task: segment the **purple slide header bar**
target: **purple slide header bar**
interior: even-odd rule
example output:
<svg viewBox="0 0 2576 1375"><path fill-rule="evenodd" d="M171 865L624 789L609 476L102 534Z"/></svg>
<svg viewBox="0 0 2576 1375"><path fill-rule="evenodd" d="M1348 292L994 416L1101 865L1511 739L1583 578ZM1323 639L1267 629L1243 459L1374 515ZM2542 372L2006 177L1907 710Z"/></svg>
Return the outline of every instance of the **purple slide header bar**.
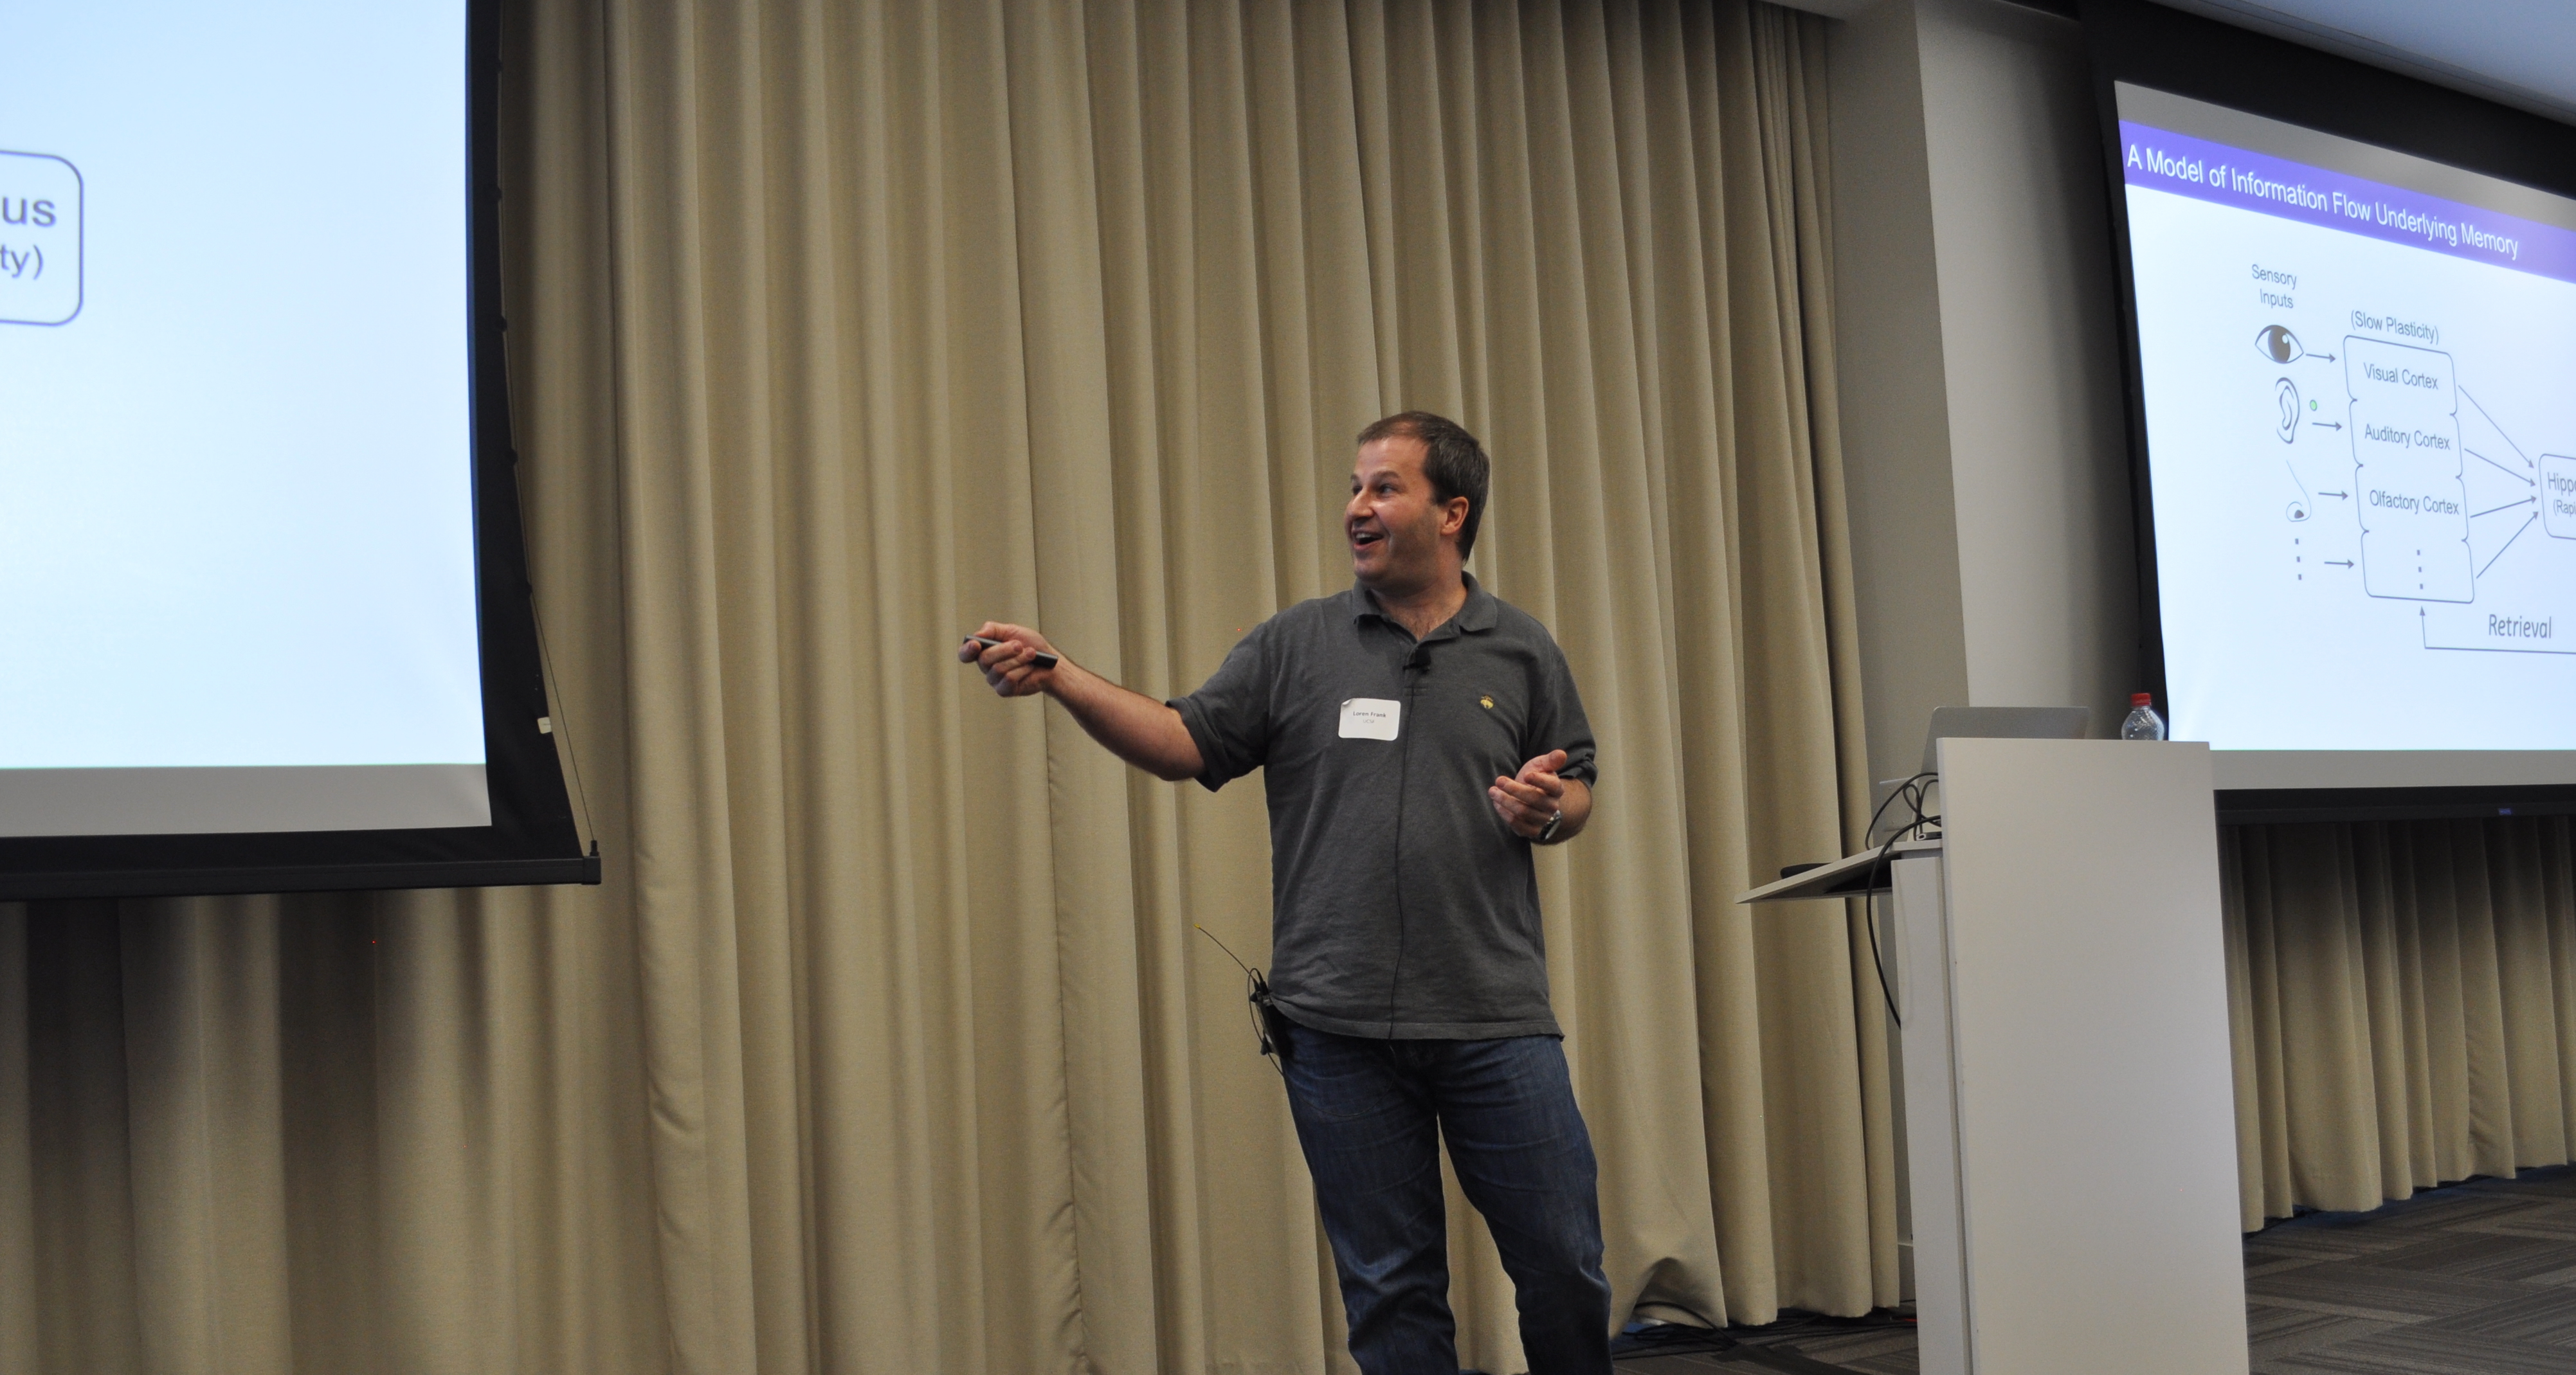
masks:
<svg viewBox="0 0 2576 1375"><path fill-rule="evenodd" d="M2576 231L2122 120L2122 156L2126 183L2570 282L2576 282Z"/></svg>

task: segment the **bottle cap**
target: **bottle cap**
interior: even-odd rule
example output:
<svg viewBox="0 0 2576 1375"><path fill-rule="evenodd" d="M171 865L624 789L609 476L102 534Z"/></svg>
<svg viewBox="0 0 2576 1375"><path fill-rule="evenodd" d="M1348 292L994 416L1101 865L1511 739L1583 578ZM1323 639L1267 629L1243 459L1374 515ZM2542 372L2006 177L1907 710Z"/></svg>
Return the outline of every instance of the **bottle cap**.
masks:
<svg viewBox="0 0 2576 1375"><path fill-rule="evenodd" d="M2133 708L2142 707L2152 707L2152 693L2140 692L2132 694L2131 703Z"/></svg>

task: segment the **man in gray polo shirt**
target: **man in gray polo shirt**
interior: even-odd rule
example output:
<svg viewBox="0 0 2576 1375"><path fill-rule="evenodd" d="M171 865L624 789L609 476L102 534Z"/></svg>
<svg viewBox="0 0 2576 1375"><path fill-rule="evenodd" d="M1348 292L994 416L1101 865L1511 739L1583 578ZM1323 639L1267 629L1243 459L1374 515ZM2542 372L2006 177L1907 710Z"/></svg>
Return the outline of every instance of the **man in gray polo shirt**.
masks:
<svg viewBox="0 0 2576 1375"><path fill-rule="evenodd" d="M1442 417L1408 411L1362 431L1345 520L1356 586L1288 608L1251 630L1198 692L1162 703L1107 682L1068 660L1037 666L1054 648L1032 629L989 622L960 651L1002 695L1052 694L1114 754L1167 780L1195 779L1211 789L1263 768L1273 843L1272 991L1285 1022L1280 1049L1293 1114L1340 1274L1353 1355L1367 1375L1456 1372L1438 1152L1444 1139L1464 1191L1486 1219L1516 1288L1530 1375L1608 1372L1609 1288L1602 1274L1594 1155L1573 1095L1549 998L1531 846L1568 841L1590 820L1595 745L1564 656L1538 621L1492 596L1463 571L1485 507L1491 465L1472 434Z"/></svg>

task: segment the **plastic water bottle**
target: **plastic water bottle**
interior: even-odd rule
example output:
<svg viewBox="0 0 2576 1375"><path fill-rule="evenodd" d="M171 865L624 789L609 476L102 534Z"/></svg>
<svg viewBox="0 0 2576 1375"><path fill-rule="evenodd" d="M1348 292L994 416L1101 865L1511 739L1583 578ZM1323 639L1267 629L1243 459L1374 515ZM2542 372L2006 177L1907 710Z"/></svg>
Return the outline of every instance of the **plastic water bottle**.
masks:
<svg viewBox="0 0 2576 1375"><path fill-rule="evenodd" d="M2132 709L2123 722L2119 738L2126 740L2162 741L2167 737L2167 725L2152 707L2152 694L2142 692L2131 695Z"/></svg>

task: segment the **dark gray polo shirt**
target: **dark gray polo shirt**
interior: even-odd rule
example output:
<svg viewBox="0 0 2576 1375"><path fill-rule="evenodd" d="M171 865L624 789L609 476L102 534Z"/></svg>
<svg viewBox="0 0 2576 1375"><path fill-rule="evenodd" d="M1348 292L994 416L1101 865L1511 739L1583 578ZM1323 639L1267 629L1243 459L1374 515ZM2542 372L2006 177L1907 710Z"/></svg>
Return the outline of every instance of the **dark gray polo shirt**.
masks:
<svg viewBox="0 0 2576 1375"><path fill-rule="evenodd" d="M1552 748L1568 751L1563 777L1595 780L1595 742L1562 652L1540 622L1487 593L1470 577L1462 611L1418 642L1360 589L1291 606L1252 629L1197 692L1172 701L1200 750L1208 789L1263 767L1273 846L1274 929L1269 980L1283 1011L1297 1022L1334 1033L1387 1038L1461 1039L1561 1033L1549 1007L1540 911L1530 847L1494 814L1486 788Z"/></svg>

